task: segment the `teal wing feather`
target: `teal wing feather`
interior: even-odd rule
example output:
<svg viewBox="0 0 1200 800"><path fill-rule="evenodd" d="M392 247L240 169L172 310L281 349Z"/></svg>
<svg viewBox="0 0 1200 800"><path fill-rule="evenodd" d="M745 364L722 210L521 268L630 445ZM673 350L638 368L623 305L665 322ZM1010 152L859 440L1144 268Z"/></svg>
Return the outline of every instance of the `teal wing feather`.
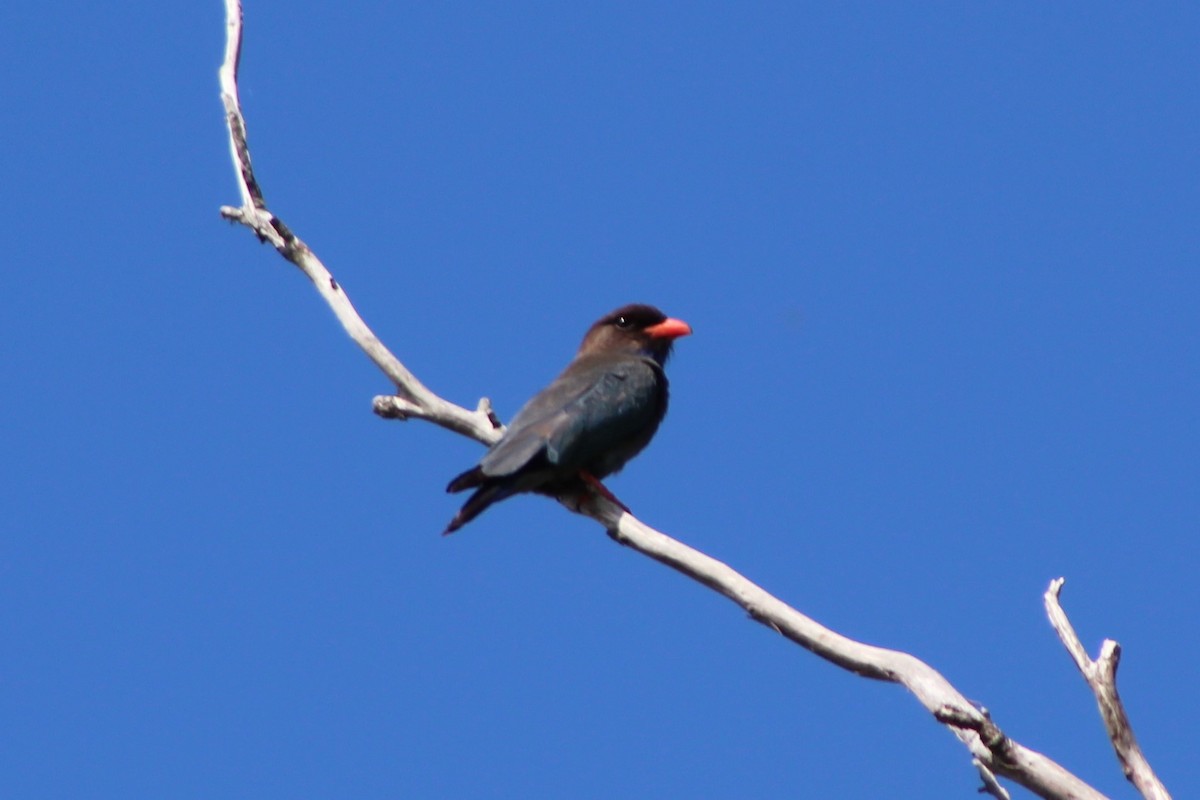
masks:
<svg viewBox="0 0 1200 800"><path fill-rule="evenodd" d="M586 468L604 474L617 469L649 440L665 410L666 393L665 380L658 365L645 358L580 358L549 386L529 401L514 418L503 439L487 453L480 463L483 473L493 477L512 474L543 458L548 467L572 471Z"/></svg>

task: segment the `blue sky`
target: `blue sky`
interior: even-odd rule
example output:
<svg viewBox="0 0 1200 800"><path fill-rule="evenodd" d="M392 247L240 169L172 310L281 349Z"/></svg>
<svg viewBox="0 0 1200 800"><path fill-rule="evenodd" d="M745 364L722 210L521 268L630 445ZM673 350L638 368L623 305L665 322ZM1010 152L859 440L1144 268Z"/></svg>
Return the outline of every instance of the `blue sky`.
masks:
<svg viewBox="0 0 1200 800"><path fill-rule="evenodd" d="M1119 684L1148 757L1177 797L1200 792L1190 722L1197 716L1200 406L1199 12L1190 4L619 3L323 3L250 0L241 87L256 165L272 208L318 251L383 340L437 393L468 406L486 394L505 418L564 365L590 321L625 301L651 301L695 326L671 365L673 408L652 446L609 485L643 520L729 563L795 606L845 634L914 653L988 708L1006 731L1112 795L1129 796L1089 694L1045 620L1040 598L1050 578L1067 576L1064 604L1092 653L1106 635L1125 646ZM476 445L428 425L377 420L369 399L389 389L295 270L216 213L237 198L215 82L225 34L220 3L5 4L3 210L7 297L0 348L5 377L0 496L8 520L0 544L1 795L17 798L967 797L977 784L964 749L899 688L850 677L752 623L725 600L610 542L595 525L537 497L508 500L449 540L437 535L458 505L443 485L480 455Z"/></svg>

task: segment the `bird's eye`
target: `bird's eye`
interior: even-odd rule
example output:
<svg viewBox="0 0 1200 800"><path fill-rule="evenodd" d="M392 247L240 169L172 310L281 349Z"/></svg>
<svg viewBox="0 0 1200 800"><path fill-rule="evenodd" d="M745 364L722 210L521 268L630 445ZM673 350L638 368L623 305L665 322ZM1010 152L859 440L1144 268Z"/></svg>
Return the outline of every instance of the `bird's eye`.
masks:
<svg viewBox="0 0 1200 800"><path fill-rule="evenodd" d="M616 319L615 323L618 328L623 329L630 329L633 325L632 321L628 318L624 316L621 316Z"/></svg>

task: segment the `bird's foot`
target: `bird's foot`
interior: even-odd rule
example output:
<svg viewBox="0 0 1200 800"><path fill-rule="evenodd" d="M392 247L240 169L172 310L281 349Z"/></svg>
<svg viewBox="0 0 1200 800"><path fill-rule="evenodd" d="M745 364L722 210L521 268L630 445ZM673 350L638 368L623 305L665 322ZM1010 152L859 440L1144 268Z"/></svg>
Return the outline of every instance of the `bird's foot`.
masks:
<svg viewBox="0 0 1200 800"><path fill-rule="evenodd" d="M580 470L580 476L585 483L597 494L614 503L627 513L632 513L629 508L625 505L598 479L588 472Z"/></svg>

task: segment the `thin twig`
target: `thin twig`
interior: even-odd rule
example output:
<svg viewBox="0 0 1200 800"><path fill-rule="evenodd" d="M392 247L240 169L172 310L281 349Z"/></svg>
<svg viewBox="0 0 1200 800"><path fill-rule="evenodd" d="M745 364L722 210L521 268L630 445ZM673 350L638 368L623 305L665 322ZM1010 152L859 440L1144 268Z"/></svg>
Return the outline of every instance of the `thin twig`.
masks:
<svg viewBox="0 0 1200 800"><path fill-rule="evenodd" d="M1061 577L1052 581L1044 595L1045 608L1052 626L1095 696L1103 722L1125 777L1130 781L1146 800L1170 800L1169 794L1146 760L1137 742L1117 689L1116 676L1121 654L1120 644L1108 638L1102 642L1099 657L1094 661L1090 659L1074 628L1061 605L1060 598L1065 579Z"/></svg>
<svg viewBox="0 0 1200 800"><path fill-rule="evenodd" d="M225 59L219 71L222 99L225 109L231 151L243 200L241 207L221 207L223 218L248 226L262 240L272 245L281 255L300 269L312 282L351 338L397 387L397 396L376 399L375 413L395 419L417 418L426 420L486 444L492 444L502 432L490 410L482 403L475 413L444 400L424 386L382 343L361 317L340 285L308 246L269 210L251 164L247 128L238 97L237 78L242 36L242 10L240 0L226 0L227 40Z"/></svg>
<svg viewBox="0 0 1200 800"><path fill-rule="evenodd" d="M979 791L982 793L990 794L999 800L1011 800L1009 793L1000 785L994 773L985 765L977 759L973 759L972 763L977 769L980 775L983 786Z"/></svg>

